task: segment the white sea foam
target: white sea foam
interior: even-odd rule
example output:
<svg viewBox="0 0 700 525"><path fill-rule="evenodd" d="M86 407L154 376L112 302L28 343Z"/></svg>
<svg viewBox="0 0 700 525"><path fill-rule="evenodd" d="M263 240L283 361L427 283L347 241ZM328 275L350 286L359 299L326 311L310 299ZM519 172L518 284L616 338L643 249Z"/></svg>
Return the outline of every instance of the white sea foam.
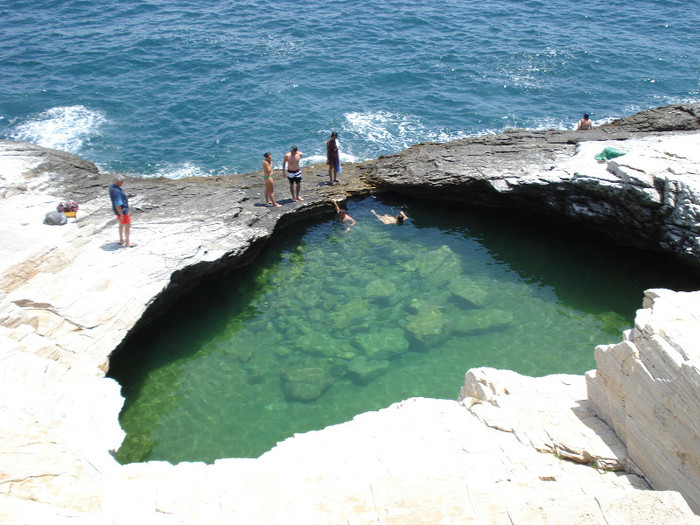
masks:
<svg viewBox="0 0 700 525"><path fill-rule="evenodd" d="M326 164L326 157L325 153L323 154L313 154L303 159L299 164L303 166L315 164ZM348 153L342 152L342 146L341 144L340 160L341 164L346 163L356 162L367 159L360 159L354 155Z"/></svg>
<svg viewBox="0 0 700 525"><path fill-rule="evenodd" d="M107 120L103 112L92 110L81 105L64 107L55 107L45 111L17 125L10 135L13 139L37 144L41 146L75 153L79 153L87 141L94 137L99 135L99 129Z"/></svg>
<svg viewBox="0 0 700 525"><path fill-rule="evenodd" d="M314 154L305 158L304 157L300 163L301 167L314 164L321 164L326 162L326 156L319 154Z"/></svg>
<svg viewBox="0 0 700 525"><path fill-rule="evenodd" d="M159 166L155 172L145 176L149 178L157 178L180 179L191 177L204 177L211 176L212 174L193 164L188 162L181 164L166 164Z"/></svg>
<svg viewBox="0 0 700 525"><path fill-rule="evenodd" d="M385 151L395 151L405 149L416 143L425 142L445 142L467 136L466 132L431 128L425 124L417 116L381 111L376 112L353 112L344 114L346 122L342 129L346 135L356 136L367 144L370 154L363 159L372 158L376 150Z"/></svg>

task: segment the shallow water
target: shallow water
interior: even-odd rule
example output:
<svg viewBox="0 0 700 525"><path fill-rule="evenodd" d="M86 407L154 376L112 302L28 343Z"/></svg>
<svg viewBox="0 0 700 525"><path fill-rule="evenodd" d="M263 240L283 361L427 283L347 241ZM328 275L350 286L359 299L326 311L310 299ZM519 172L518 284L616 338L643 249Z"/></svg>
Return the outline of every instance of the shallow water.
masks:
<svg viewBox="0 0 700 525"><path fill-rule="evenodd" d="M456 399L466 370L480 366L504 368L535 376L557 373L582 373L594 367L593 350L597 344L619 342L623 330L631 326L645 288L666 286L681 289L695 287L667 262L615 246L595 234L582 234L521 216L402 202L411 220L402 226L382 225L369 211L397 214L400 203L369 198L350 204L349 213L359 222L349 230L331 219L292 226L277 236L250 267L201 286L133 341L130 350L114 358L110 374L122 384L126 402L120 421L128 435L117 457L122 462L153 460L210 462L221 457L256 457L290 435L346 421L358 414L413 396Z"/></svg>

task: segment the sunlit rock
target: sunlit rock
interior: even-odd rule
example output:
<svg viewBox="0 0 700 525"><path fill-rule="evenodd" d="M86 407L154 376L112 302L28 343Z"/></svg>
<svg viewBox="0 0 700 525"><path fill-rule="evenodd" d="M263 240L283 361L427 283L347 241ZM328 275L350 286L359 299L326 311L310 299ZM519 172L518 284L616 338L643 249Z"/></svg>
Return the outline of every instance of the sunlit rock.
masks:
<svg viewBox="0 0 700 525"><path fill-rule="evenodd" d="M668 290L647 290L645 294L644 309L638 310L634 328L626 333L623 341L614 345L600 345L595 350L597 369L586 374L589 401L594 412L610 425L627 448L631 460L635 462L653 487L660 490L676 490L683 495L695 512L700 512L700 427L697 422L700 411L700 292L675 292Z"/></svg>
<svg viewBox="0 0 700 525"><path fill-rule="evenodd" d="M306 201L273 209L258 205L263 197L259 173L175 181L129 178L126 184L133 206L133 249L120 248L106 192L110 177L73 155L10 141L0 141L0 211L5 219L0 254L0 429L0 523L374 523L394 521L422 523L699 523L678 492L649 490L644 475L654 487L677 487L697 511L697 423L697 303L648 297L644 305L654 311L640 316L632 336L596 353L599 372L589 375L589 398L629 448L625 454L608 442L610 427L585 411L585 395L545 378L522 380L512 375L475 377L481 391L468 410L455 401L412 398L382 410L358 415L350 422L289 438L258 459L220 459L215 464L151 462L119 466L113 455L125 436L116 419L123 402L116 382L105 377L111 355L135 326L141 326L203 278L249 263L275 229L311 215L332 215L331 198L387 191L436 201L510 208L575 220L628 244L659 250L700 267L700 193L697 188L700 105L693 103L659 108L586 132L516 130L441 144L427 143L359 165L344 165L343 188L307 184ZM274 352L294 361L298 348L286 343L309 332L309 320L294 298L281 298L291 320L283 327L267 326L267 331L282 333ZM285 373L291 391L298 387L302 398L318 396L334 373L318 363L291 366ZM440 274L435 283L450 283L426 255L417 265L414 245L389 255L395 264L410 264L417 280ZM59 228L41 224L44 215L66 197L80 203L80 215ZM350 333L375 322L364 316L369 303L347 305L348 322L335 318ZM622 141L629 154L616 165L597 164L593 154ZM301 290L308 277L299 264L292 280ZM601 439L613 455L592 453L594 440ZM342 301L342 286L328 293L331 305ZM307 252L300 246L289 257L301 263ZM396 305L417 318L420 308ZM264 278L270 287L278 285L273 271ZM323 181L327 168L321 165L315 173ZM242 372L255 367L255 352ZM146 438L140 447L145 454L152 445ZM315 167L307 166L308 180L313 180ZM608 465L627 472L608 472Z"/></svg>

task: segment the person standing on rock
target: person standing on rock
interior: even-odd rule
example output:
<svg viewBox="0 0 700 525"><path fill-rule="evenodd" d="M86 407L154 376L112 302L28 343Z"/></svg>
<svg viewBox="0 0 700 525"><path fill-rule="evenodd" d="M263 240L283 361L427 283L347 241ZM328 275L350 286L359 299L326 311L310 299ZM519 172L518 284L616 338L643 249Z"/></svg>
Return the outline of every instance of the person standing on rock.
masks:
<svg viewBox="0 0 700 525"><path fill-rule="evenodd" d="M122 188L124 177L118 174L109 188L109 193L113 211L117 217L119 229L120 245L127 247L132 247L135 245L130 242L130 227L131 223L129 211L128 197L126 193Z"/></svg>
<svg viewBox="0 0 700 525"><path fill-rule="evenodd" d="M579 131L584 130L588 130L592 129L593 125L588 113L584 113L583 118L578 122L577 129Z"/></svg>
<svg viewBox="0 0 700 525"><path fill-rule="evenodd" d="M326 145L327 149L327 159L329 179L329 183L332 185L338 183L337 175L339 163L339 148L337 139L338 135L336 132L332 132L331 136Z"/></svg>
<svg viewBox="0 0 700 525"><path fill-rule="evenodd" d="M303 200L300 196L300 185L302 178L302 174L299 163L303 153L298 150L297 146L292 146L290 152L286 153L283 160L282 167L283 173L286 173L290 184L290 191L294 202Z"/></svg>
<svg viewBox="0 0 700 525"><path fill-rule="evenodd" d="M273 162L271 153L267 152L264 155L264 159L262 165L264 182L265 184L265 194L266 206L272 205L272 206L276 207L280 206L275 200L273 192L274 192L273 170Z"/></svg>

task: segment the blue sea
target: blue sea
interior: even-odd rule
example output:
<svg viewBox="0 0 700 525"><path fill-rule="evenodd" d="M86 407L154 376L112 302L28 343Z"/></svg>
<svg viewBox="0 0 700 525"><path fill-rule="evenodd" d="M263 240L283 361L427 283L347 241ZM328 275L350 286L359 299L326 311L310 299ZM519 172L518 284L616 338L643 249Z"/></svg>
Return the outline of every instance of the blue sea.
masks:
<svg viewBox="0 0 700 525"><path fill-rule="evenodd" d="M330 2L292 1L88 0L3 0L0 6L0 136L73 152L96 163L101 170L139 176L207 176L259 170L264 151L272 151L277 167L292 144L305 153L305 162L324 162L324 144L331 131L339 132L342 161L362 161L427 141L443 141L498 132L515 127L538 129L573 127L583 112L589 112L597 125L647 108L700 99L700 2L696 0L642 0L612 3L601 0L361 0Z"/></svg>

